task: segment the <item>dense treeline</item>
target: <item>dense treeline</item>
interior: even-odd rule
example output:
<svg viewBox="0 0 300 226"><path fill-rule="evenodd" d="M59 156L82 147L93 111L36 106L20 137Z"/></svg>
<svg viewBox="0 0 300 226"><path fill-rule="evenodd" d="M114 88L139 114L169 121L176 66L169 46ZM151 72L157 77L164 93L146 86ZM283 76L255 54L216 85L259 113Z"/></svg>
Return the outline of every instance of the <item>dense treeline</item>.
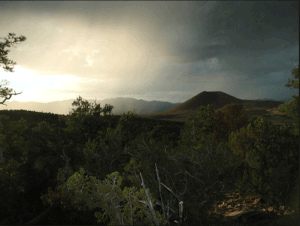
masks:
<svg viewBox="0 0 300 226"><path fill-rule="evenodd" d="M109 115L102 116L102 108L96 109L92 113L74 112L67 117L49 113L44 113L20 110L0 111L0 134L1 147L4 159L1 163L1 169L0 173L2 194L6 194L15 198L6 200L1 198L1 209L7 209L0 213L0 219L6 219L1 222L6 224L15 223L24 223L32 219L40 213L40 210L44 208L40 199L41 194L47 193L49 186L54 190L57 185L57 173L59 169L64 167L65 162L63 158L63 153L71 153L71 165L76 169L85 162L83 149L91 139L98 138L104 140L106 131L115 130L117 125L122 126L123 136L120 144L123 150L128 143L132 139L143 132L149 132L154 137L160 139L163 137L173 139L174 143L179 139L181 129L184 124L175 122L161 122L161 126L159 121L133 117L133 113L124 114L122 120L120 120L121 116ZM87 157L86 162L90 161ZM66 223L70 222L69 218ZM75 218L74 222L78 222ZM17 184L10 184L12 182Z"/></svg>
<svg viewBox="0 0 300 226"><path fill-rule="evenodd" d="M139 117L135 117L134 119L136 127L143 131L150 131L156 128L153 132L153 134L157 139L161 139L164 135L168 134L172 138L174 142L177 142L180 135L180 131L184 124L183 122L161 121L156 120L152 119L148 119ZM40 112L25 110L0 110L0 116L4 115L9 117L7 119L14 121L18 121L22 119L22 118L26 120L30 127L36 126L38 122L45 121L51 125L55 125L59 123L60 118L64 118L67 116L52 113L48 113ZM116 127L121 116L119 115L110 115L110 127L114 128ZM139 133L139 130L135 130L135 134ZM133 126L128 126L131 127Z"/></svg>
<svg viewBox="0 0 300 226"><path fill-rule="evenodd" d="M51 124L55 124L58 123L58 117L64 117L64 115L60 115L52 113L46 113L33 111L25 110L0 110L0 116L4 115L8 116L10 120L14 121L18 121L22 118L26 120L29 124L33 125L37 123L38 122L45 121Z"/></svg>
<svg viewBox="0 0 300 226"><path fill-rule="evenodd" d="M117 116L111 115L112 107L106 106L102 109L99 104L86 102L79 97L73 104L74 108L67 117L49 114L39 117L40 121L36 120L34 126L30 126L34 119L27 113L20 119L21 111L0 116L0 145L2 152L0 170L0 224L100 224L109 225L156 224L176 223L190 225L211 225L213 218L208 213L226 192L237 192L259 194L277 209L281 205L287 205L296 208L294 201L299 187L299 161L299 131L293 128L275 126L261 118L249 120L239 104L228 105L216 112L210 105L199 108L199 115L191 115L187 123L169 122L143 119L130 112Z"/></svg>

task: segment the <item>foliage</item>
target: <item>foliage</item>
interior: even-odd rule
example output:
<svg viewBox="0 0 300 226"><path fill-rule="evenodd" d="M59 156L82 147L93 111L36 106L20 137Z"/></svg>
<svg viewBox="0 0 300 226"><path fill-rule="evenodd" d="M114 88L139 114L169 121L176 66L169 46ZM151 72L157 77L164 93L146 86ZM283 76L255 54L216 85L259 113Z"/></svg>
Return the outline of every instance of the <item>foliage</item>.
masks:
<svg viewBox="0 0 300 226"><path fill-rule="evenodd" d="M36 126L37 122L45 121L52 125L59 124L59 117L65 117L64 115L60 115L52 113L45 113L33 111L25 110L0 110L0 116L3 115L5 115L9 117L9 120L18 121L22 118L24 118L28 123L30 128Z"/></svg>
<svg viewBox="0 0 300 226"><path fill-rule="evenodd" d="M266 199L276 205L287 202L287 197L292 190L297 186L296 182L298 177L298 170L299 164L298 159L299 155L298 151L299 145L299 141L295 135L286 127L278 127L273 125L269 122L264 121L261 117L252 123L246 128L242 128L240 131L232 133L230 139L230 146L234 154L239 156L240 171L244 172L238 179L239 189L244 192L253 192L261 195Z"/></svg>
<svg viewBox="0 0 300 226"><path fill-rule="evenodd" d="M103 137L107 127L109 126L109 119L111 115L112 106L106 106L102 109L100 105L95 102L94 104L88 102L88 101L84 100L79 96L71 105L76 107L73 108L66 120L67 130L71 136L76 137L76 139L81 140L83 144L89 140L89 139L93 140L99 135Z"/></svg>
<svg viewBox="0 0 300 226"><path fill-rule="evenodd" d="M97 217L99 223L104 222L110 225L120 225L136 223L142 219L143 224L153 224L153 220L149 212L146 195L142 188L139 190L135 187L126 187L122 189L122 177L116 172L112 173L103 181L99 180L92 176L85 175L85 171L81 168L80 173L76 172L70 177L66 183L65 189L69 191L74 191L74 196L72 196L72 200L78 209L87 208L90 210L100 207L104 212L95 212L95 217ZM156 214L161 221L160 213L156 211ZM152 204L154 200L150 193ZM132 215L133 219L130 219Z"/></svg>
<svg viewBox="0 0 300 226"><path fill-rule="evenodd" d="M0 206L4 211L0 212L1 224L22 224L38 218L52 206L59 205L39 224L97 224L123 224L163 224L212 225L210 211L214 210L214 204L223 197L226 192L240 191L260 194L270 203L278 205L291 202L296 197L298 173L299 141L293 128L275 126L261 118L251 121L247 119L240 105L233 104L216 111L210 106L200 107L198 115L191 115L179 134L182 124L138 118L134 112L127 112L120 116L111 115L109 108L105 114L100 105L89 103L80 97L73 103L75 107L68 116L63 117L41 114L34 123L35 112L8 112L0 117L0 145L5 160L0 162L0 192L7 195L0 197ZM21 118L22 113L30 122Z"/></svg>
<svg viewBox="0 0 300 226"><path fill-rule="evenodd" d="M248 117L243 109L243 105L239 104L229 104L224 107L216 111L214 115L214 125L213 125L216 136L218 141L222 140L227 142L228 140L228 136L233 132L247 125L250 119Z"/></svg>
<svg viewBox="0 0 300 226"><path fill-rule="evenodd" d="M119 120L118 125L116 130L121 134L121 136L120 138L122 143L122 147L125 148L125 146L129 144L129 141L134 139L137 134L137 127L136 120L135 120L137 116L135 112L134 111L130 111L126 113L124 113L122 114Z"/></svg>
<svg viewBox="0 0 300 226"><path fill-rule="evenodd" d="M297 69L295 66L291 71L292 74L296 80L292 80L288 79L288 83L284 85L287 87L293 89L291 88L298 89L299 87L299 64Z"/></svg>
<svg viewBox="0 0 300 226"><path fill-rule="evenodd" d="M7 160L12 159L16 160L20 162L21 162L24 157L25 159L24 153L25 155L26 145L26 135L28 132L28 128L27 121L23 119L22 119L18 121L11 122L7 116L0 116L0 144L2 148L3 150L4 148L4 156Z"/></svg>
<svg viewBox="0 0 300 226"><path fill-rule="evenodd" d="M13 46L18 43L22 42L26 40L26 37L24 36L15 37L15 33L9 33L8 37L4 38L6 42L0 42L0 65L3 65L3 69L6 71L13 72L13 66L17 63L13 61L7 58L7 55L10 50L5 50L5 48ZM10 99L13 95L17 95L21 93L17 93L11 88L6 87L10 83L6 80L2 80L0 83L0 98L3 98L2 102L0 102L0 104L4 104L5 101Z"/></svg>
<svg viewBox="0 0 300 226"><path fill-rule="evenodd" d="M30 133L27 123L24 119L17 121L12 121L6 116L0 116L0 147L3 152L4 161L0 164L0 190L1 194L7 194L0 197L1 209L0 218L8 217L6 223L22 223L24 220L32 218L35 208L39 207L38 199L41 186L45 186L43 174L40 170L35 168L33 164L35 156L31 154L35 147L31 146L29 141ZM32 202L27 201L29 196ZM5 208L1 205L5 204Z"/></svg>
<svg viewBox="0 0 300 226"><path fill-rule="evenodd" d="M239 129L247 125L250 120L242 109L242 105L236 104L230 104L214 112L212 105L205 106L201 106L199 109L198 117L191 115L182 133L182 139L181 143L186 145L186 140L189 140L191 142L195 141L197 143L200 141L205 142L207 136L214 134L214 142L220 143L221 142L227 142L229 137L230 133Z"/></svg>
<svg viewBox="0 0 300 226"><path fill-rule="evenodd" d="M22 177L21 167L22 163L20 163L12 159L5 161L5 164L1 163L0 166L0 190L1 194L6 194L0 196L0 210L1 208L0 216L0 220L8 217L16 217L18 210L16 207L18 203L22 200L22 195L24 194L26 183Z"/></svg>
<svg viewBox="0 0 300 226"><path fill-rule="evenodd" d="M278 107L278 110L282 112L286 113L290 116L298 120L298 125L299 123L299 95L292 95L293 97L293 99L289 102L283 104ZM284 85L291 89L299 89L299 64L297 69L295 66L291 71L292 74L295 79L296 80L292 80L288 79L288 83ZM299 134L299 129L298 132Z"/></svg>
<svg viewBox="0 0 300 226"><path fill-rule="evenodd" d="M74 106L77 108L73 108L71 112L72 115L74 113L86 115L100 116L102 112L105 115L110 115L113 108L113 106L109 105L106 104L104 108L101 108L100 104L97 104L96 101L94 103L90 103L86 100L83 100L81 96L79 96L74 102L73 100L72 106Z"/></svg>
<svg viewBox="0 0 300 226"><path fill-rule="evenodd" d="M193 114L191 114L186 123L184 129L182 129L181 134L181 139L179 143L180 145L197 146L198 141L203 141L207 135L212 134L213 130L213 120L212 116L214 112L213 107L210 105L206 106L201 106L199 109L198 117Z"/></svg>
<svg viewBox="0 0 300 226"><path fill-rule="evenodd" d="M6 100L12 99L10 98L14 95L18 95L22 93L16 93L12 88L8 88L7 85L9 85L9 82L7 80L2 80L0 83L0 98L3 98L2 102L0 102L0 104L7 105L3 103L5 103Z"/></svg>
<svg viewBox="0 0 300 226"><path fill-rule="evenodd" d="M171 142L169 145L163 142L160 142L151 138L151 132L147 132L139 135L131 144L126 151L131 156L130 160L124 168L126 172L124 175L137 187L141 182L139 178L139 173L141 172L146 182L151 183L150 188L152 190L158 186L156 186L155 171L154 164L156 163L161 170L162 178L169 176L171 172L169 170L173 168L174 166L173 162L167 162L167 156L169 151L173 152Z"/></svg>
<svg viewBox="0 0 300 226"><path fill-rule="evenodd" d="M176 149L171 142L159 141L152 138L150 133L146 133L139 135L128 149L128 153L132 156L130 162L125 168L124 178L129 178L127 179L137 187L141 182L138 176L141 172L148 183L148 186L157 200L162 200L167 205L162 207L162 201L158 202L161 207L161 211L166 211L167 206L172 213L172 217L168 220L171 222L180 218L178 214L178 204L183 201L184 210L188 213L189 218L187 224L195 224L196 222L208 220L207 212L211 209L216 198L223 195L221 192L224 188L221 181L220 175L226 175L229 165L229 159L226 155L226 147L221 145L215 145L213 141L215 137L206 136L206 141L194 139L194 135L188 136L188 129L185 129L184 137L185 141L180 144ZM166 189L162 189L161 198L157 189L157 178L154 166L156 163L160 173L160 179ZM187 126L192 125L187 122Z"/></svg>
<svg viewBox="0 0 300 226"><path fill-rule="evenodd" d="M209 221L207 213L213 206L215 200L223 196L225 191L232 189L232 181L234 178L232 173L234 157L231 153L226 142L228 138L226 133L222 134L224 127L233 130L242 126L242 122L234 127L232 121L241 118L241 111L236 111L236 114L231 115L236 109L234 104L230 106L223 111L214 112L212 106L208 106L199 108L198 117L191 115L182 132L182 137L178 150L173 157L179 164L180 171L186 174L189 186L186 199L186 204L189 212L197 222Z"/></svg>
<svg viewBox="0 0 300 226"><path fill-rule="evenodd" d="M63 128L56 127L44 121L37 123L37 125L32 129L32 133L30 141L31 146L35 148L30 148L30 156L34 159L31 163L34 168L40 170L43 174L44 177L48 178L48 181L54 182L56 178L55 177L58 169L64 165L64 161L61 156L64 151L69 155L74 163L76 163L76 159L79 159L83 156L76 156L78 155L75 151L70 150L69 145L66 145L65 136Z"/></svg>
<svg viewBox="0 0 300 226"><path fill-rule="evenodd" d="M3 68L8 71L13 72L13 65L17 64L11 60L10 61L7 57L8 52L10 52L10 50L5 50L5 48L10 47L15 45L13 44L17 44L26 40L26 37L24 36L15 37L15 34L13 33L9 33L8 37L3 39L5 39L5 42L0 42L0 64L4 64Z"/></svg>
<svg viewBox="0 0 300 226"><path fill-rule="evenodd" d="M85 167L90 175L95 175L99 178L104 178L108 174L118 169L118 161L122 154L123 150L121 140L121 132L118 128L114 130L108 127L105 138L98 142L95 140L91 141L90 139L86 144L84 151L86 163Z"/></svg>

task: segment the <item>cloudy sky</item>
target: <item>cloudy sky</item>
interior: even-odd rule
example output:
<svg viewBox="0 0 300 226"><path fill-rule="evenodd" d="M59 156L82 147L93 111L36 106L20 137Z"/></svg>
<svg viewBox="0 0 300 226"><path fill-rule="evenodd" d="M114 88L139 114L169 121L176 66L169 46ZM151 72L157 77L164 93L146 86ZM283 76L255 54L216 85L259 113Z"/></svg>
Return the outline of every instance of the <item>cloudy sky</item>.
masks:
<svg viewBox="0 0 300 226"><path fill-rule="evenodd" d="M13 74L0 69L0 79L7 79L15 90L22 93L11 100L47 102L60 100L75 99L81 94L82 98L99 100L117 97L131 97L139 99L175 102L183 102L203 91L221 91L241 99L250 99L269 98L278 99L289 98L298 91L292 91L284 86L289 78L292 79L291 69L299 64L299 2L272 2L268 1L238 2L229 1L203 2L85 2L22 2L0 1L0 38L8 37L8 32L26 36L27 40L11 48L7 58L17 62Z"/></svg>

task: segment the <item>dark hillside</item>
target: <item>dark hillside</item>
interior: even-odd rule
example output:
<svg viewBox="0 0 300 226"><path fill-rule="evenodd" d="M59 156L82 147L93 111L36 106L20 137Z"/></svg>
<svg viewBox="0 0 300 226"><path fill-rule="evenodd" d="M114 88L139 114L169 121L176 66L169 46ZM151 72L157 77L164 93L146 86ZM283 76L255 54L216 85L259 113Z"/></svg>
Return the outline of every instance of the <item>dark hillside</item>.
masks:
<svg viewBox="0 0 300 226"><path fill-rule="evenodd" d="M186 122L188 118L191 113L197 114L200 106L205 106L209 104L213 106L214 110L220 109L229 104L235 103L242 104L245 111L247 115L253 118L262 117L266 120L278 125L284 125L284 123L291 125L295 124L295 119L289 117L285 114L278 111L277 108L280 104L284 103L279 101L265 100L244 100L236 98L223 92L218 91L212 92L207 92L205 91L198 94L192 98L177 106L167 111L155 114L150 114L140 115L140 117L150 118L158 120L174 121L181 122Z"/></svg>
<svg viewBox="0 0 300 226"><path fill-rule="evenodd" d="M243 100L243 109L247 110L248 109L261 108L266 109L276 108L281 104L283 104L283 102L278 101L274 101L266 100L268 101L262 100Z"/></svg>
<svg viewBox="0 0 300 226"><path fill-rule="evenodd" d="M239 99L220 91L208 92L204 91L183 103L171 109L159 114L164 114L183 113L189 111L193 111L198 110L200 106L205 106L209 104L213 105L214 109L216 110L221 108L227 105L228 104L237 103L241 103L244 101Z"/></svg>
<svg viewBox="0 0 300 226"><path fill-rule="evenodd" d="M53 124L58 123L58 118L59 116L63 117L65 115L60 115L52 113L48 113L32 111L24 110L0 110L0 116L3 115L4 115L8 116L10 120L14 121L18 121L22 118L29 122L30 124L34 123L35 124L38 122L45 121L51 123L49 124Z"/></svg>
<svg viewBox="0 0 300 226"><path fill-rule="evenodd" d="M184 126L184 122L165 121L157 120L149 118L138 117L137 116L133 122L135 126L134 133L135 136L142 133L152 131L156 127L158 127L153 135L155 137L159 140L169 134L169 139L173 140L174 144L176 144L178 140L180 135L180 131ZM29 123L30 127L36 126L38 122L46 121L50 124L59 124L59 117L66 118L68 116L49 113L32 111L22 110L0 110L0 117L3 115L8 116L10 121L18 121L23 118ZM111 128L115 129L121 116L122 115L111 115L109 124Z"/></svg>
<svg viewBox="0 0 300 226"><path fill-rule="evenodd" d="M104 99L106 100L96 101L99 102L103 107L105 104L109 104L115 107L113 108L112 113L116 115L117 115L121 114L125 112L134 110L136 114L150 114L163 112L172 108L178 105L180 103L175 103L156 101L147 101L140 99L138 100L134 98L127 98L117 97L119 98Z"/></svg>

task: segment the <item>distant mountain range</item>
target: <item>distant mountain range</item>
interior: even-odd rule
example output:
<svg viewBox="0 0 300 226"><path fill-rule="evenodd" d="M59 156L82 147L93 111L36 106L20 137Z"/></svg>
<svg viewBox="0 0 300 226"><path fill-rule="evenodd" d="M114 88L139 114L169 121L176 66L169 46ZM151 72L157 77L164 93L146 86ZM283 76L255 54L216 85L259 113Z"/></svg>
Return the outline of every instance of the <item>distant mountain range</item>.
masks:
<svg viewBox="0 0 300 226"><path fill-rule="evenodd" d="M225 106L228 104L237 103L241 103L244 101L227 94L220 91L215 91L209 92L203 91L185 102L171 109L161 113L162 114L170 114L168 113L174 114L198 111L199 107L201 106L205 106L209 104L213 105L213 108L216 110Z"/></svg>
<svg viewBox="0 0 300 226"><path fill-rule="evenodd" d="M106 103L114 106L112 113L118 115L128 111L135 110L136 114L150 114L162 112L170 109L182 103L175 103L156 101L147 101L139 99L131 98L125 98L119 97L117 98L113 98L95 101L104 107ZM6 101L5 104L8 106L0 105L0 110L15 110L20 109L41 112L49 112L57 114L63 114L67 115L71 111L72 107L73 100L66 100L62 101L56 101L47 103L33 102ZM94 100L87 100L90 102L94 102Z"/></svg>
<svg viewBox="0 0 300 226"><path fill-rule="evenodd" d="M237 103L238 104L242 104L244 109L247 109L255 107L261 107L261 106L269 108L277 107L280 104L284 103L284 101L278 101L269 99L247 100L242 100L220 91L213 91L209 92L203 91L190 99L182 103L175 107L164 112L158 113L158 115L173 114L182 114L194 112L196 113L200 106L205 106L209 104L212 105L215 110L217 110L229 104Z"/></svg>
<svg viewBox="0 0 300 226"><path fill-rule="evenodd" d="M283 103L288 102L292 100L292 96L291 98L286 98L277 100L268 98L258 99L256 100L261 101L274 101L285 102Z"/></svg>
<svg viewBox="0 0 300 226"><path fill-rule="evenodd" d="M96 101L102 106L109 104L115 107L112 109L113 114L118 115L128 111L134 110L139 115L150 115L157 114L161 115L188 114L192 112L196 112L200 106L205 105L212 104L215 110L223 107L228 104L235 103L240 103L244 105L244 109L255 106L262 105L263 107L267 106L270 108L275 107L284 102L290 101L292 99L285 99L278 101L270 99L246 100L239 99L220 91L209 92L203 91L190 99L182 103L175 103L156 101L146 101L141 99L117 97L119 98L113 98ZM40 112L49 112L57 114L63 114L67 115L71 111L73 100L65 100L63 101L56 101L47 103L33 102L26 102L10 101L4 102L8 105L0 105L0 110L14 110L21 109ZM94 102L94 100L87 100L90 102Z"/></svg>

